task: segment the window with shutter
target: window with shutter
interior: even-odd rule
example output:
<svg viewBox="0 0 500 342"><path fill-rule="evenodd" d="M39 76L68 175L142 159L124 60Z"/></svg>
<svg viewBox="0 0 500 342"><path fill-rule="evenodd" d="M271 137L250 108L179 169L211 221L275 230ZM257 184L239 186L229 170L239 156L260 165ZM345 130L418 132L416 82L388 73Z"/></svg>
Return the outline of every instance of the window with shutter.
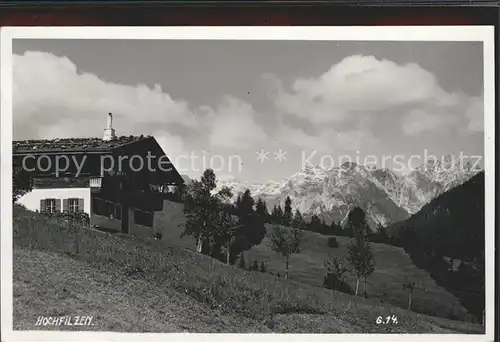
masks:
<svg viewBox="0 0 500 342"><path fill-rule="evenodd" d="M55 213L57 209L57 200L55 199L45 199L40 202L43 204L43 207L41 207L41 211L43 212L50 213Z"/></svg>
<svg viewBox="0 0 500 342"><path fill-rule="evenodd" d="M59 199L55 199L55 211L57 212L61 212L61 200Z"/></svg>
<svg viewBox="0 0 500 342"><path fill-rule="evenodd" d="M69 200L67 199L63 199L63 212L66 213L69 211L69 202L68 204Z"/></svg>
<svg viewBox="0 0 500 342"><path fill-rule="evenodd" d="M70 213L74 213L78 212L78 199L76 198L72 198L68 199L68 209Z"/></svg>
<svg viewBox="0 0 500 342"><path fill-rule="evenodd" d="M41 199L40 202L40 211L41 213L45 213L46 211L46 201L45 199Z"/></svg>
<svg viewBox="0 0 500 342"><path fill-rule="evenodd" d="M83 212L84 210L84 200L83 198L79 198L78 201L78 212Z"/></svg>

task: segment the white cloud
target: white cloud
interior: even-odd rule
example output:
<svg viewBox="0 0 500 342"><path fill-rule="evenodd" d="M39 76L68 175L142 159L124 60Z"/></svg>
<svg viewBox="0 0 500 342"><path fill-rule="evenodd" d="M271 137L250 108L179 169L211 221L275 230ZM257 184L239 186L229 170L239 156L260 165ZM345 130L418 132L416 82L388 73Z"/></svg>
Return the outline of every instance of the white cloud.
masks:
<svg viewBox="0 0 500 342"><path fill-rule="evenodd" d="M355 130L339 132L329 128L322 130L319 135L310 135L300 129L283 126L277 136L279 140L289 144L298 146L304 149L313 150L323 152L333 153L342 151L347 152L357 151L361 148L362 144L368 141L373 141L371 136L359 130Z"/></svg>
<svg viewBox="0 0 500 342"><path fill-rule="evenodd" d="M103 81L95 75L85 73L79 74L76 67L69 59L42 52L26 52L23 56L13 55L13 76L14 82L13 95L14 123L20 130L32 125L35 132L42 133L44 126L65 128L58 133L70 136L91 135L102 134L108 112L114 112L116 119L117 133L128 135L135 131L139 123L151 126L180 122L184 125L193 126L197 124L186 102L174 100L158 86L151 89L144 85L128 86ZM46 133L54 133L50 130Z"/></svg>
<svg viewBox="0 0 500 342"><path fill-rule="evenodd" d="M189 152L186 147L182 138L178 136L173 135L165 131L155 132L154 135L158 143L162 148L165 153L173 163L177 160L183 156L189 155Z"/></svg>
<svg viewBox="0 0 500 342"><path fill-rule="evenodd" d="M251 105L247 103L232 97L226 97L220 105L215 110L210 113L206 119L212 121L212 130L209 137L210 144L215 147L225 147L233 149L246 149L254 144L268 138L263 130L255 121L256 114Z"/></svg>
<svg viewBox="0 0 500 342"><path fill-rule="evenodd" d="M415 135L426 131L461 125L469 131L481 131L484 117L482 99L469 97L464 94L446 92L438 84L434 75L415 64L399 65L393 62L364 56L347 57L316 78L303 78L295 80L289 88L272 74L265 75L273 105L259 114L251 104L236 98L224 96L213 106L202 105L194 107L184 100L172 98L157 85L151 88L145 85L125 85L105 81L92 74L80 72L68 58L41 52L28 52L23 55L14 55L14 117L14 137L18 139L90 136L102 136L108 111L115 114L114 125L118 135L153 134L167 154L174 160L194 152L208 151L212 154L224 149L241 150L264 146L280 141L300 148L327 152L354 151L371 146L376 136L370 122L381 120L401 121L404 133ZM299 125L303 121L307 121L309 126L307 130ZM300 120L291 120L291 116L297 116ZM300 127L291 127L291 122Z"/></svg>
<svg viewBox="0 0 500 342"><path fill-rule="evenodd" d="M403 118L403 131L409 135L417 135L423 132L436 131L447 129L455 129L464 134L484 131L484 101L482 97L469 97L463 94L457 96L459 99L455 105L451 106L433 107L413 110L408 112Z"/></svg>
<svg viewBox="0 0 500 342"><path fill-rule="evenodd" d="M68 58L42 52L27 52L23 55L13 55L13 66L14 86L13 90L14 134L16 139L92 136L101 136L106 122L107 112L114 113L114 127L118 135L143 134L156 134L168 153L174 153L178 150L194 150L211 149L207 142L214 147L246 148L254 142L265 139L266 135L254 120L255 112L249 104L233 98L225 98L215 109L207 105L192 109L186 101L174 99L162 90L160 84L150 88L143 84L132 86L107 82L92 74L79 72L76 66ZM190 135L182 133L188 131Z"/></svg>
<svg viewBox="0 0 500 342"><path fill-rule="evenodd" d="M410 111L403 119L403 131L409 135L417 135L421 133L426 131L430 131L447 128L459 121L458 117L450 113L443 112L437 113L431 113L424 110L419 109Z"/></svg>
<svg viewBox="0 0 500 342"><path fill-rule="evenodd" d="M198 156L202 155L198 151L188 148L185 143L185 139L177 135L172 134L166 131L155 131L153 134L157 141L176 169L181 175L187 175L191 178L197 178L200 174L199 165L195 164L198 159L193 159L192 155Z"/></svg>
<svg viewBox="0 0 500 342"><path fill-rule="evenodd" d="M272 85L275 104L284 115L292 115L309 120L320 126L328 123L349 122L355 126L367 115L375 115L378 119L382 116L398 115L407 117L403 120L403 129L411 134L417 134L424 131L440 129L444 126L461 124L459 118L468 118L470 130L477 130L484 115L482 110L477 104L465 112L462 104L470 102L470 97L465 94L448 92L441 87L433 74L414 63L400 65L385 59L378 59L372 56L361 56L357 55L345 58L318 77L297 79L292 85L290 91L285 90L281 83L270 75L265 75L266 80ZM451 118L456 115L457 119Z"/></svg>
<svg viewBox="0 0 500 342"><path fill-rule="evenodd" d="M465 116L468 122L467 129L473 132L484 132L484 102L483 98L475 97L470 100L466 108Z"/></svg>

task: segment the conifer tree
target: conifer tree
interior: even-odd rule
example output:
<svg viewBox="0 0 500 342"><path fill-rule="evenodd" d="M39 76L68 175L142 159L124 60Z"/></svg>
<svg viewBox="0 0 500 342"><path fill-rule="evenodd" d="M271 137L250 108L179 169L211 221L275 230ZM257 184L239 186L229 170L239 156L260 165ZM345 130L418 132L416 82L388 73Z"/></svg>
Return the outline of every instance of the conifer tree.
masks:
<svg viewBox="0 0 500 342"><path fill-rule="evenodd" d="M293 228L304 229L305 225L305 222L301 213L299 209L296 209L294 217L293 216L292 224L291 224Z"/></svg>
<svg viewBox="0 0 500 342"><path fill-rule="evenodd" d="M292 222L293 214L292 215L291 198L288 196L287 195L285 202L285 204L283 216L283 225L290 226Z"/></svg>
<svg viewBox="0 0 500 342"><path fill-rule="evenodd" d="M269 218L269 214L265 203L260 197L257 201L256 206L255 212L264 222L268 222Z"/></svg>

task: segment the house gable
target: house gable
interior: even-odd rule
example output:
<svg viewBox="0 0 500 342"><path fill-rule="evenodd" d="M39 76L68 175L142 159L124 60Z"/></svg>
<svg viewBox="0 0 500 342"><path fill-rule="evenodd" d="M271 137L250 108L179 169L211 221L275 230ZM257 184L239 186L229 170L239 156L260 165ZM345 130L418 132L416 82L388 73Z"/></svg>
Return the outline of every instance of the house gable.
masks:
<svg viewBox="0 0 500 342"><path fill-rule="evenodd" d="M165 185L179 185L184 184L184 181L154 137L149 137L130 145L118 147L112 150L113 159L116 160L114 172L119 174L134 175L137 180L147 180L148 184ZM120 156L123 162L119 164Z"/></svg>
<svg viewBox="0 0 500 342"><path fill-rule="evenodd" d="M154 212L163 209L163 195L154 189L154 185L182 185L184 181L155 139L150 136L128 136L116 137L112 124L112 114L109 112L107 125L102 138L87 138L13 141L13 172L16 186L33 190L18 200L32 210L55 212L71 210L84 211L89 214L91 224L114 230L146 236L151 236Z"/></svg>
<svg viewBox="0 0 500 342"><path fill-rule="evenodd" d="M133 179L144 181L150 184L162 184L177 185L185 183L182 178L159 145L154 137L122 137L114 141L103 141L99 139L63 139L18 141L13 143L13 162L14 168L20 168L22 173L29 173L30 177L56 177L60 178L75 177L103 177L107 174L111 176L120 175L125 175Z"/></svg>

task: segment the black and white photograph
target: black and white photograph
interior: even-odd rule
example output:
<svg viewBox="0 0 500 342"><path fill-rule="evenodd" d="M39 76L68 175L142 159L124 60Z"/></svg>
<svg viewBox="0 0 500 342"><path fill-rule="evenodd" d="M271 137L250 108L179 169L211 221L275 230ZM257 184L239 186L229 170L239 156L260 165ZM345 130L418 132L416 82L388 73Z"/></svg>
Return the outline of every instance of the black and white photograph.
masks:
<svg viewBox="0 0 500 342"><path fill-rule="evenodd" d="M15 341L34 337L76 339L81 332L88 339L154 339L174 333L206 334L207 340L228 332L255 339L257 334L317 334L322 340L355 336L372 340L405 339L418 333L438 342L443 334L464 341L491 341L494 327L494 65L493 26L427 27L394 27L114 28L110 31L80 28L11 28L2 31L2 137L1 154L2 214L2 334Z"/></svg>

